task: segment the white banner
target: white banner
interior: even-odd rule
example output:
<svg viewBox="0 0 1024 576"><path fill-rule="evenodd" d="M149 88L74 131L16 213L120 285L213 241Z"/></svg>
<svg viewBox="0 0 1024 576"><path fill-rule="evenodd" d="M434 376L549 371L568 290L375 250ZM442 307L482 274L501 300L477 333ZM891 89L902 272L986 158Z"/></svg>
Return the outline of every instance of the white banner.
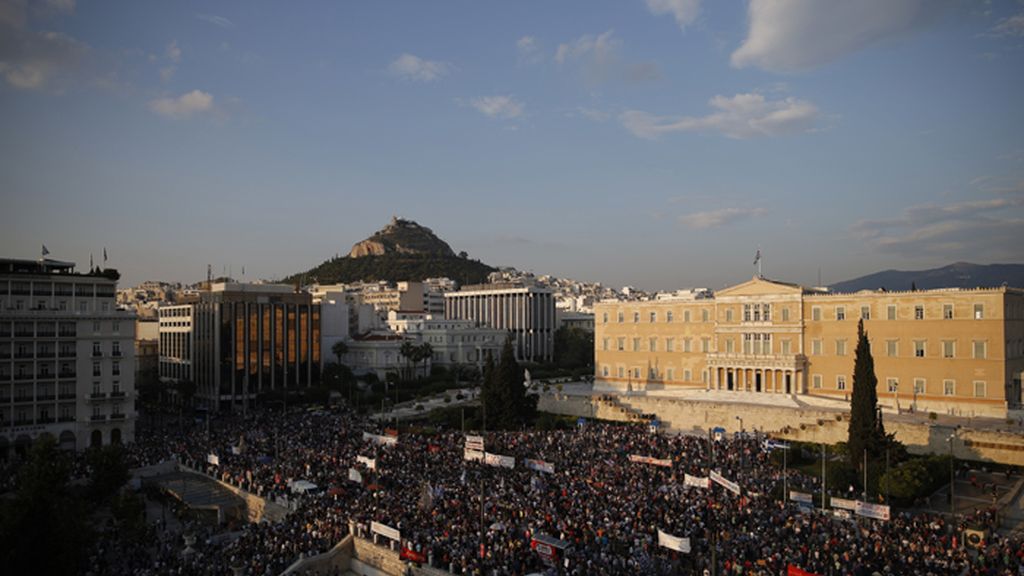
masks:
<svg viewBox="0 0 1024 576"><path fill-rule="evenodd" d="M237 455L241 455L242 453L242 447L240 446L232 446L231 449L232 454Z"/></svg>
<svg viewBox="0 0 1024 576"><path fill-rule="evenodd" d="M484 451L484 438L481 436L467 435L465 441L465 450L481 451L480 452Z"/></svg>
<svg viewBox="0 0 1024 576"><path fill-rule="evenodd" d="M362 476L359 470L350 467L348 474L348 479L353 482L362 484L363 480Z"/></svg>
<svg viewBox="0 0 1024 576"><path fill-rule="evenodd" d="M725 478L715 471L710 471L710 480L720 485L737 495L741 494L741 490L738 484Z"/></svg>
<svg viewBox="0 0 1024 576"><path fill-rule="evenodd" d="M657 459L652 457L630 454L628 458L630 462L642 463L665 467L671 467L673 462L669 459Z"/></svg>
<svg viewBox="0 0 1024 576"><path fill-rule="evenodd" d="M484 452L484 462L489 465L499 467L514 468L515 464L515 458L513 457Z"/></svg>
<svg viewBox="0 0 1024 576"><path fill-rule="evenodd" d="M219 458L216 454L212 453L208 454L208 463L217 466L219 466Z"/></svg>
<svg viewBox="0 0 1024 576"><path fill-rule="evenodd" d="M553 474L555 470L553 464L541 460L533 459L526 459L525 464L527 468L541 472Z"/></svg>
<svg viewBox="0 0 1024 576"><path fill-rule="evenodd" d="M885 505L875 504L858 501L856 503L855 513L860 516L888 521L890 518L890 511L889 506Z"/></svg>
<svg viewBox="0 0 1024 576"><path fill-rule="evenodd" d="M830 503L832 507L851 511L856 509L856 501L841 498L831 497L830 499Z"/></svg>
<svg viewBox="0 0 1024 576"><path fill-rule="evenodd" d="M480 451L468 450L464 450L464 460L471 461L480 461L484 459L484 452Z"/></svg>
<svg viewBox="0 0 1024 576"><path fill-rule="evenodd" d="M689 538L685 538L679 537L666 533L659 529L658 532L658 545L684 553L690 553L691 550Z"/></svg>
<svg viewBox="0 0 1024 576"><path fill-rule="evenodd" d="M392 446L397 444L397 437L392 436L372 434L365 431L362 436L364 440L369 440L382 445L388 446Z"/></svg>
<svg viewBox="0 0 1024 576"><path fill-rule="evenodd" d="M813 499L812 494L795 491L790 491L790 500L803 503L811 504L813 503Z"/></svg>
<svg viewBox="0 0 1024 576"><path fill-rule="evenodd" d="M368 457L358 455L356 459L358 463L362 463L367 469L372 470L376 470L376 460Z"/></svg>
<svg viewBox="0 0 1024 576"><path fill-rule="evenodd" d="M690 487L694 487L706 489L710 488L710 482L709 478L705 477L692 476L688 474L685 474L684 479L684 485Z"/></svg>
<svg viewBox="0 0 1024 576"><path fill-rule="evenodd" d="M398 542L401 542L400 533L398 530L383 524L371 520L371 531Z"/></svg>

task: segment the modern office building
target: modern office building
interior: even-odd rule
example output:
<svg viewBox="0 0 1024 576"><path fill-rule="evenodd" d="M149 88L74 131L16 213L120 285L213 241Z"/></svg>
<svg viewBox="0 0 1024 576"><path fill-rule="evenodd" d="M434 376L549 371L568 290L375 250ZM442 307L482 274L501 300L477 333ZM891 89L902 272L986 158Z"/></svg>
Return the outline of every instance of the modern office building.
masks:
<svg viewBox="0 0 1024 576"><path fill-rule="evenodd" d="M134 313L117 309L115 297L118 272L112 269L86 274L73 272L76 264L47 259L35 260L0 259L0 461L25 450L42 435L49 434L66 450L134 441L135 418Z"/></svg>
<svg viewBox="0 0 1024 576"><path fill-rule="evenodd" d="M518 360L530 362L549 362L553 360L554 346L554 333L557 328L553 294L549 289L515 284L487 284L466 286L459 291L445 293L445 317L451 319L470 320L482 326L510 332L514 340Z"/></svg>
<svg viewBox="0 0 1024 576"><path fill-rule="evenodd" d="M595 384L600 388L627 390L684 387L769 394L816 395L847 399L851 393L858 320L863 320L873 353L880 402L894 408L978 416L1023 417L1021 379L1024 368L1024 290L1009 288L947 289L904 292L865 291L844 295L756 277L750 281L701 297L634 302L602 302L595 307Z"/></svg>
<svg viewBox="0 0 1024 576"><path fill-rule="evenodd" d="M275 390L291 390L318 385L321 372L321 305L312 303L310 294L296 291L290 285L220 283L201 293L198 303L160 308L160 375L165 382L192 380L196 385L197 404L216 410L244 410L262 393Z"/></svg>

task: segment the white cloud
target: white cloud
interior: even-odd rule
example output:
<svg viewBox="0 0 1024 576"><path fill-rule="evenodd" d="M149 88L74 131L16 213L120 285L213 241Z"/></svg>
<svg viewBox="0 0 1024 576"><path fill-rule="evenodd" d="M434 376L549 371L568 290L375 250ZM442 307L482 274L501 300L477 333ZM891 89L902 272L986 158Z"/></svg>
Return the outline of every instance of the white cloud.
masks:
<svg viewBox="0 0 1024 576"><path fill-rule="evenodd" d="M606 122L612 116L607 112L598 109L583 107L578 107L575 114L596 122Z"/></svg>
<svg viewBox="0 0 1024 576"><path fill-rule="evenodd" d="M571 60L578 60L584 58L589 58L597 62L605 62L610 61L621 46L621 41L615 38L612 29L596 36L588 34L582 36L571 42L560 44L556 50L554 58L557 63L561 64Z"/></svg>
<svg viewBox="0 0 1024 576"><path fill-rule="evenodd" d="M1016 194L1006 197L965 201L943 204L925 204L908 207L897 217L860 221L851 228L863 240L879 251L915 257L928 256L940 256L944 258L976 258L978 254L984 254L987 259L1004 259L1018 260L1024 257L1024 245L1020 241L1020 230L1024 229L1024 218L1022 214L1024 196Z"/></svg>
<svg viewBox="0 0 1024 576"><path fill-rule="evenodd" d="M1024 37L1024 12L1022 12L1003 19L994 26L990 32L991 35L998 36L1011 36Z"/></svg>
<svg viewBox="0 0 1024 576"><path fill-rule="evenodd" d="M445 62L425 60L408 53L403 53L390 64L388 68L389 72L400 77L415 81L426 82L431 82L449 73L453 65Z"/></svg>
<svg viewBox="0 0 1024 576"><path fill-rule="evenodd" d="M148 103L151 110L161 115L174 118L181 118L188 117L194 114L213 110L214 97L210 94L199 90L194 90L177 97L166 97L155 99Z"/></svg>
<svg viewBox="0 0 1024 576"><path fill-rule="evenodd" d="M88 46L66 35L56 32L35 32L22 28L0 25L0 73L10 85L20 89L43 89L56 77L64 73L73 71L89 50Z"/></svg>
<svg viewBox="0 0 1024 576"><path fill-rule="evenodd" d="M528 55L537 51L539 47L535 38L531 36L522 36L517 42L517 49L521 55Z"/></svg>
<svg viewBox="0 0 1024 576"><path fill-rule="evenodd" d="M482 113L490 117L509 119L519 117L523 112L525 105L509 95L497 95L495 96L488 96L472 99L470 105Z"/></svg>
<svg viewBox="0 0 1024 576"><path fill-rule="evenodd" d="M650 12L656 15L660 15L671 14L675 19L682 30L694 21L699 14L700 6L700 0L646 0L646 4Z"/></svg>
<svg viewBox="0 0 1024 576"><path fill-rule="evenodd" d="M708 102L716 111L704 116L656 116L643 111L629 110L620 115L620 120L624 127L639 138L655 139L664 133L698 131L712 131L719 132L730 138L744 139L760 136L774 136L807 131L813 127L820 113L813 103L791 97L772 101L757 93L746 93L729 97L717 95Z"/></svg>
<svg viewBox="0 0 1024 576"><path fill-rule="evenodd" d="M196 14L197 18L208 23L213 24L222 28L234 28L234 23L230 20L221 16L210 14Z"/></svg>
<svg viewBox="0 0 1024 576"><path fill-rule="evenodd" d="M181 50L178 46L176 40L174 40L168 44L165 50L165 55L171 62L175 63L179 63L181 58Z"/></svg>
<svg viewBox="0 0 1024 576"><path fill-rule="evenodd" d="M947 5L946 0L852 0L840 2L823 2L819 0L750 0L748 11L749 30L745 42L731 55L731 64L736 67L753 66L776 72L792 72L810 69L822 65L879 41L905 33L927 22Z"/></svg>
<svg viewBox="0 0 1024 576"><path fill-rule="evenodd" d="M554 54L554 61L561 65L573 64L579 66L584 78L590 83L600 83L615 79L635 82L660 78L660 72L656 64L648 62L634 63L626 63L620 55L623 42L614 36L613 29L598 35L586 34L570 42L560 44Z"/></svg>
<svg viewBox="0 0 1024 576"><path fill-rule="evenodd" d="M691 228L698 229L705 229L718 227L733 223L765 214L766 210L763 208L724 208L716 210L691 213L679 217L679 221L683 224Z"/></svg>

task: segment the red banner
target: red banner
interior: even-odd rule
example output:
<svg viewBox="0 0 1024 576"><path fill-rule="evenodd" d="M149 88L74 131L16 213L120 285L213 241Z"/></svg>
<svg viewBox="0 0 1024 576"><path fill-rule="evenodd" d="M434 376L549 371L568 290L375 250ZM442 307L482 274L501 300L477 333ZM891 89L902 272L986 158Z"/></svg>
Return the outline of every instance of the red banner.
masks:
<svg viewBox="0 0 1024 576"><path fill-rule="evenodd" d="M804 570L793 565L788 565L787 572L787 576L820 576L820 575Z"/></svg>
<svg viewBox="0 0 1024 576"><path fill-rule="evenodd" d="M427 556L424 554L408 548L403 546L400 554L400 558L404 560L410 560L414 562L421 563L427 562Z"/></svg>

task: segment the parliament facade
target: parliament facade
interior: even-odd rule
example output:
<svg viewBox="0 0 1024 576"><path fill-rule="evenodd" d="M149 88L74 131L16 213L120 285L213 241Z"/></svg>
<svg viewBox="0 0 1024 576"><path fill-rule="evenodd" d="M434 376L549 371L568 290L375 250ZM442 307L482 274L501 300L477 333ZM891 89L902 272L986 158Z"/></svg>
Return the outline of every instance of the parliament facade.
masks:
<svg viewBox="0 0 1024 576"><path fill-rule="evenodd" d="M595 308L595 377L596 387L635 391L680 388L850 398L858 321L863 320L874 358L880 403L898 409L980 416L1023 417L1021 381L1024 364L1024 290L1009 288L947 289L903 292L869 291L841 294L756 277L749 281L702 297L647 301L601 302Z"/></svg>

